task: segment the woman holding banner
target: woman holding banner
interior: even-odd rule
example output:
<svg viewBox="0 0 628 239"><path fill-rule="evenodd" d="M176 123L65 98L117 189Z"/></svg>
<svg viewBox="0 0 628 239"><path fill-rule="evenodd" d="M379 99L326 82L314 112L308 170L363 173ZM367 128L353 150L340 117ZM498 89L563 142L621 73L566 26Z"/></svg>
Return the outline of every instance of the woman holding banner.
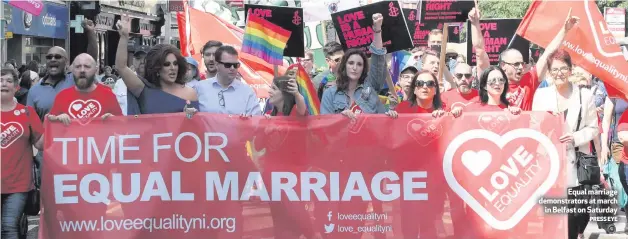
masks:
<svg viewBox="0 0 628 239"><path fill-rule="evenodd" d="M33 156L33 146L42 151L43 143L43 127L36 112L32 107L28 107L18 103L14 99L14 95L19 87L19 82L17 71L13 69L2 69L0 74L1 80L0 96L1 108L1 114L0 121L3 125L3 129L1 143L2 165L1 190L2 194L1 207L1 238L18 239L19 219L24 213L28 195L33 186L33 181L32 174L34 161Z"/></svg>
<svg viewBox="0 0 628 239"><path fill-rule="evenodd" d="M519 114L522 110L519 108L510 106L506 96L509 89L509 82L506 73L500 68L496 66L490 66L484 71L480 77L479 88L479 94L480 102L477 102L469 107L469 110L474 111L497 111L509 109L512 114Z"/></svg>
<svg viewBox="0 0 628 239"><path fill-rule="evenodd" d="M567 186L571 191L584 190L586 185L580 184L577 175L577 169L576 162L577 152L589 155L593 153L590 146L593 140L598 134L598 119L593 96L591 90L584 88L580 88L572 83L568 80L571 75L573 66L570 54L563 50L559 50L551 54L548 59L548 66L554 85L537 90L534 99L532 107L533 111L550 111L556 114L563 113L566 122L564 131L565 133L559 138L560 142L566 144L567 152ZM589 213L568 213L568 238L571 239L581 238L589 221ZM570 207L585 207L588 205L570 205ZM568 194L568 198L572 199L576 197L572 194Z"/></svg>

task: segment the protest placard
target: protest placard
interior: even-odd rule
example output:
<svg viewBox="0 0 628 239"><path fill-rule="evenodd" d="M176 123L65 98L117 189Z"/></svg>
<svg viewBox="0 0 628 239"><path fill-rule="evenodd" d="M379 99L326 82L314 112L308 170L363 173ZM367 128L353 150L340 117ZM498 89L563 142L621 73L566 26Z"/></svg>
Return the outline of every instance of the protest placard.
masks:
<svg viewBox="0 0 628 239"><path fill-rule="evenodd" d="M286 30L291 31L290 37L284 50L284 57L304 57L304 36L303 13L303 8L281 7L261 5L245 4L245 17L251 14L261 17L276 25L277 25Z"/></svg>
<svg viewBox="0 0 628 239"><path fill-rule="evenodd" d="M470 10L475 7L474 1L462 0L420 0L417 9L420 14L420 22L439 22L443 23L448 22L463 22L467 21Z"/></svg>
<svg viewBox="0 0 628 239"><path fill-rule="evenodd" d="M480 20L480 27L482 34L483 39L484 37L485 50L489 56L491 66L499 63L499 57L500 53L507 49L509 44L510 43L521 20L522 19L487 19L485 20ZM470 57L475 55L475 50L472 46L473 42L472 43L471 31L467 30L467 54L469 57L468 64L474 66L476 65L476 61L475 57ZM521 49L520 45L525 43L525 39L520 39L524 41L524 42L517 41L513 46L522 52L522 54L528 55L529 43ZM471 25L468 21L467 26Z"/></svg>
<svg viewBox="0 0 628 239"><path fill-rule="evenodd" d="M429 33L432 29L442 29L444 24L437 22L425 22L421 23L418 18L417 10L413 9L403 8L404 15L414 46L428 46L427 42ZM449 26L448 42L459 43L460 39L461 28L460 24L453 24Z"/></svg>
<svg viewBox="0 0 628 239"><path fill-rule="evenodd" d="M368 51L368 47L371 43L373 39L373 32L372 25L373 25L372 14L379 13L383 15L382 32L382 36L383 44L389 53L396 51L410 48L413 46L411 37L406 24L402 9L397 1L383 1L343 11L337 12L332 14L332 19L339 38L342 45L345 49L358 48Z"/></svg>

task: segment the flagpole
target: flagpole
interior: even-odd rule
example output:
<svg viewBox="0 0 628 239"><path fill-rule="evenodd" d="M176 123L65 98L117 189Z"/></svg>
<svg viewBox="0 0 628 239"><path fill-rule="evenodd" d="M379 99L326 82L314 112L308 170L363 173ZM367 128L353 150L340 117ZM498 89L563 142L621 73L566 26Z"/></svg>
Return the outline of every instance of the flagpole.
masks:
<svg viewBox="0 0 628 239"><path fill-rule="evenodd" d="M444 23L443 28L443 38L441 48L439 63L438 77L438 81L442 81L445 67L446 59L446 50L448 39L448 31L449 23Z"/></svg>
<svg viewBox="0 0 628 239"><path fill-rule="evenodd" d="M277 77L279 73L278 72L278 65L273 65L274 73L274 77Z"/></svg>

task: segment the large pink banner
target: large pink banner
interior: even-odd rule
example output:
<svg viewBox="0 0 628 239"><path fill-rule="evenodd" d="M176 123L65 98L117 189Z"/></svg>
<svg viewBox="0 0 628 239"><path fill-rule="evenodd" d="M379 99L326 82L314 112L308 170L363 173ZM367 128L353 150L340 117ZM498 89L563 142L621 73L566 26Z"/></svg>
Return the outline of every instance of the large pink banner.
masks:
<svg viewBox="0 0 628 239"><path fill-rule="evenodd" d="M244 119L222 115L198 114L189 120L182 114L157 115L134 118L114 117L106 121L94 120L85 125L74 122L70 127L47 123L42 195L44 211L41 222L42 238L297 238L302 235L308 238L417 238L462 237L479 238L504 238L508 235L519 235L529 238L566 238L565 215L543 213L540 196L565 197L565 179L564 146L558 142L562 127L562 117L540 112L514 116L508 112L468 113L456 119L448 116L440 119L421 114L402 115L397 119L376 115L361 115L354 123L341 116L316 116L299 119L286 117Z"/></svg>

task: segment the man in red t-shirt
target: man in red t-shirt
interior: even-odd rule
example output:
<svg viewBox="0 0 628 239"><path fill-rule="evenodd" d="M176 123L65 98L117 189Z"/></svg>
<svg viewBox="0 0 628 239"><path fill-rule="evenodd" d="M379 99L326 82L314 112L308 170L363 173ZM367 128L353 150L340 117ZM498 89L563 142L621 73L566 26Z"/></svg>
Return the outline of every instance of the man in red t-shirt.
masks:
<svg viewBox="0 0 628 239"><path fill-rule="evenodd" d="M78 119L81 124L87 123L93 118L102 116L104 118L114 115L118 116L122 114L115 95L110 88L95 83L96 63L92 57L86 54L80 54L75 59L72 66L72 72L74 76L75 87L69 88L62 91L56 96L53 107L48 116L49 120L54 121L59 121L67 125L70 124L71 119Z"/></svg>
<svg viewBox="0 0 628 239"><path fill-rule="evenodd" d="M478 90L472 88L471 85L474 78L472 72L472 68L468 64L464 63L459 63L456 67L454 72L454 78L457 88L452 89L443 93L442 96L442 100L448 104L452 109L457 107L461 107L464 109L466 106L479 100Z"/></svg>
<svg viewBox="0 0 628 239"><path fill-rule="evenodd" d="M524 60L522 54L514 48L508 49L500 54L500 60L499 65L505 72L509 81L509 92L507 98L511 106L516 106L525 111L530 111L532 107L533 97L542 80L543 80L548 66L548 57L554 52L559 49L568 31L571 30L576 23L575 17L570 16L561 29L551 42L547 45L545 52L540 56L538 61L534 67L529 68L526 63L527 59Z"/></svg>

